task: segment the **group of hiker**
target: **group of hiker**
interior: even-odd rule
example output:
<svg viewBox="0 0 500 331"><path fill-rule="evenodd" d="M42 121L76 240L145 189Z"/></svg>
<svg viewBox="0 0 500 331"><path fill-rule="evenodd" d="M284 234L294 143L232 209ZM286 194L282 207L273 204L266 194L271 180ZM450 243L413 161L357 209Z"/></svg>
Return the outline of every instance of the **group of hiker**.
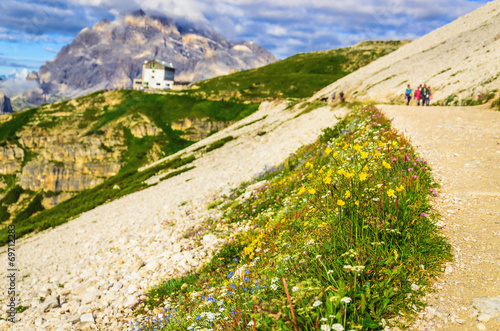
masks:
<svg viewBox="0 0 500 331"><path fill-rule="evenodd" d="M429 106L430 101L432 94L430 87L425 84L422 86L421 84L414 92L414 97L416 101L417 106L421 106L419 105L422 104L422 106ZM410 86L410 84L408 84L405 94L406 104L408 106L412 98L412 90Z"/></svg>
<svg viewBox="0 0 500 331"><path fill-rule="evenodd" d="M339 94L340 102L343 103L345 102L345 96L343 91L342 90ZM333 92L332 97L332 101L335 101L336 97L336 92Z"/></svg>

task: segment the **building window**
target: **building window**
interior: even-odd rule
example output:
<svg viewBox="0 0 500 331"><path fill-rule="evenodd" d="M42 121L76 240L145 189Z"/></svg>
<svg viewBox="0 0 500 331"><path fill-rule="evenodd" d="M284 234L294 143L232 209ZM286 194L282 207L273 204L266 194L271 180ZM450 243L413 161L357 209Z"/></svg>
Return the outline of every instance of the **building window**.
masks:
<svg viewBox="0 0 500 331"><path fill-rule="evenodd" d="M157 87L158 86L162 85L160 83L156 83Z"/></svg>
<svg viewBox="0 0 500 331"><path fill-rule="evenodd" d="M152 73L156 72L154 71L156 70L152 70Z"/></svg>
<svg viewBox="0 0 500 331"><path fill-rule="evenodd" d="M152 76L152 80L153 79L156 77Z"/></svg>

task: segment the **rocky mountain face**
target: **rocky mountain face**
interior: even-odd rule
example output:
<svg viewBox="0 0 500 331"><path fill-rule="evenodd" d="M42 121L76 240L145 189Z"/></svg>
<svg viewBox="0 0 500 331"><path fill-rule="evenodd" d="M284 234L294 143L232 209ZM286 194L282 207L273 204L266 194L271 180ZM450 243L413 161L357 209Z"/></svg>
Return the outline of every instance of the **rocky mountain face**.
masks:
<svg viewBox="0 0 500 331"><path fill-rule="evenodd" d="M92 29L84 28L70 45L64 47L55 58L41 67L39 71L39 81L44 93L62 95L71 97L102 89L123 89L132 87L132 79L141 75L142 65L145 60L157 59L172 63L176 69L176 80L193 82L236 71L254 68L276 61L275 57L263 48L252 42L236 42L228 41L210 28L199 29L188 26L182 26L164 17L149 16L141 11L118 18L114 21L101 20Z"/></svg>
<svg viewBox="0 0 500 331"><path fill-rule="evenodd" d="M13 110L10 99L0 91L0 115L13 112Z"/></svg>

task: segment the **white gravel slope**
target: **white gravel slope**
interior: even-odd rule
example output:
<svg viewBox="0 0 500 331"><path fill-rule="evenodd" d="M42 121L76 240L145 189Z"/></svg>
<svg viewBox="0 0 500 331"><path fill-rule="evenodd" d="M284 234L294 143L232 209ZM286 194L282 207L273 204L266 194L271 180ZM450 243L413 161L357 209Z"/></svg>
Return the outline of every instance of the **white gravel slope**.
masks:
<svg viewBox="0 0 500 331"><path fill-rule="evenodd" d="M411 84L412 88L416 88L420 84L430 85L433 92L433 100L442 100L454 93L462 98L469 98L479 92L485 93L495 89L500 89L500 0L495 0L468 14L402 47L396 51L373 62L366 66L326 87L315 94L311 99L317 99L324 96L330 96L333 91L339 92L343 90L346 94L348 100L355 98L365 101L372 100L379 102L387 102L393 100L403 102L406 85Z"/></svg>

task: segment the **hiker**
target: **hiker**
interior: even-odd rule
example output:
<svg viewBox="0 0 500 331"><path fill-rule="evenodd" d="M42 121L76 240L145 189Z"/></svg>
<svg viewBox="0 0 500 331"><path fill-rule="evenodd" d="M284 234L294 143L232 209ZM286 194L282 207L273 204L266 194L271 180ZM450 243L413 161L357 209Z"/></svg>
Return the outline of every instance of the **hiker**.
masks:
<svg viewBox="0 0 500 331"><path fill-rule="evenodd" d="M410 84L407 85L405 100L406 98L406 105L408 106L411 100L411 96L412 90L410 86Z"/></svg>
<svg viewBox="0 0 500 331"><path fill-rule="evenodd" d="M342 90L339 95L341 103L344 103L345 101L344 93Z"/></svg>
<svg viewBox="0 0 500 331"><path fill-rule="evenodd" d="M425 106L426 102L426 97L427 93L428 93L426 84L424 84L422 90L421 89L421 94L422 106Z"/></svg>
<svg viewBox="0 0 500 331"><path fill-rule="evenodd" d="M429 106L431 95L432 97L432 93L430 87L430 86L427 87L426 100L426 106Z"/></svg>
<svg viewBox="0 0 500 331"><path fill-rule="evenodd" d="M336 98L336 92L333 92L332 97L332 102L334 102Z"/></svg>
<svg viewBox="0 0 500 331"><path fill-rule="evenodd" d="M416 101L417 106L421 105L420 104L421 97L421 93L422 85L421 85L415 90L414 95L414 97Z"/></svg>

